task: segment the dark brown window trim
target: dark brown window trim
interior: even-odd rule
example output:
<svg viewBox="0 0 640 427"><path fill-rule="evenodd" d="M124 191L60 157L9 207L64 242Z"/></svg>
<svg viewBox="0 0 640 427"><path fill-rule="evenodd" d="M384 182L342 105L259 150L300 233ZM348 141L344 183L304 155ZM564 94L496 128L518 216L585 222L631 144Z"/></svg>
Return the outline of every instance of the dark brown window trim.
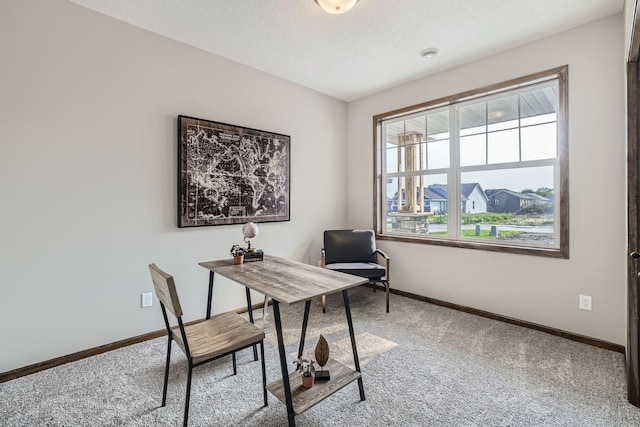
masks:
<svg viewBox="0 0 640 427"><path fill-rule="evenodd" d="M384 240L492 251L498 252L569 259L569 180L568 117L568 65L559 67L535 73L507 81L495 84L391 111L373 116L374 168L373 172L374 196L373 204L374 220L374 228L377 239ZM381 157L380 152L382 145L378 146L378 137L382 120L390 118L414 111L457 102L463 99L549 77L557 74L559 87L558 108L558 161L560 174L556 200L559 205L559 235L560 243L559 248L552 248L548 249L531 246L521 246L498 244L486 242L467 242L467 241L392 235L381 233L383 219L379 216L382 203L380 191L382 171Z"/></svg>

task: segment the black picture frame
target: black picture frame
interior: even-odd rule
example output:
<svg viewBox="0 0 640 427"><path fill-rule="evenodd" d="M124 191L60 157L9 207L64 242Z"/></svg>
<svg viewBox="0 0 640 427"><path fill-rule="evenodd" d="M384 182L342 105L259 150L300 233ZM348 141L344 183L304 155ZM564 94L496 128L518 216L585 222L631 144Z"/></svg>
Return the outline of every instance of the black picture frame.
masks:
<svg viewBox="0 0 640 427"><path fill-rule="evenodd" d="M236 224L250 222L271 222L290 221L290 136L276 133L191 117L178 115L178 209L177 222L179 228Z"/></svg>

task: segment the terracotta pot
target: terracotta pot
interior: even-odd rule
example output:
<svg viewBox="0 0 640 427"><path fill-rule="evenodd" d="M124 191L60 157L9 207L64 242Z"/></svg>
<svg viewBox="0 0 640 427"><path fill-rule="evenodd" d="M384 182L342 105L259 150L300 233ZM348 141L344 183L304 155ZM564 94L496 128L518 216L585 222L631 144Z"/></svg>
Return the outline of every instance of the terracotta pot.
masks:
<svg viewBox="0 0 640 427"><path fill-rule="evenodd" d="M234 256L234 264L242 264L244 260L244 255L240 255L238 256Z"/></svg>
<svg viewBox="0 0 640 427"><path fill-rule="evenodd" d="M310 388L312 387L314 383L314 379L313 375L309 376L306 376L302 375L302 386L305 388Z"/></svg>

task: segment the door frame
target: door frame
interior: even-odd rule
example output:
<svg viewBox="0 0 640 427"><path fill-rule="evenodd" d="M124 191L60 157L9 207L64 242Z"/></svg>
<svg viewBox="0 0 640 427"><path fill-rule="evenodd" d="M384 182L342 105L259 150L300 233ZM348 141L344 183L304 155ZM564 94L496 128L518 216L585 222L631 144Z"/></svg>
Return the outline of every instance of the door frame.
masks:
<svg viewBox="0 0 640 427"><path fill-rule="evenodd" d="M640 98L638 93L640 89L639 80L640 34L640 6L637 0L633 0L634 16L631 31L631 38L627 61L627 161L628 233L628 254L635 252L640 252L640 231L638 227L640 223L640 138L640 133L638 116L640 109L638 103ZM631 404L640 407L640 363L639 359L640 345L638 312L639 306L638 294L640 266L640 261L629 257L627 263L628 276L627 281L627 334L626 365L628 392L628 399Z"/></svg>

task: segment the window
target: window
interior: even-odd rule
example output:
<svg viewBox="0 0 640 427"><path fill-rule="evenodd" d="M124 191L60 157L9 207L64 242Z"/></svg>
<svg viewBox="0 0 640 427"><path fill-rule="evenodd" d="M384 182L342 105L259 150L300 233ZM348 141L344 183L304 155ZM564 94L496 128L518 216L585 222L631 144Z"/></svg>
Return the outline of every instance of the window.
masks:
<svg viewBox="0 0 640 427"><path fill-rule="evenodd" d="M377 238L568 258L568 158L567 135L567 66L489 87L379 115L374 117L376 178L375 183L376 210L375 225Z"/></svg>

